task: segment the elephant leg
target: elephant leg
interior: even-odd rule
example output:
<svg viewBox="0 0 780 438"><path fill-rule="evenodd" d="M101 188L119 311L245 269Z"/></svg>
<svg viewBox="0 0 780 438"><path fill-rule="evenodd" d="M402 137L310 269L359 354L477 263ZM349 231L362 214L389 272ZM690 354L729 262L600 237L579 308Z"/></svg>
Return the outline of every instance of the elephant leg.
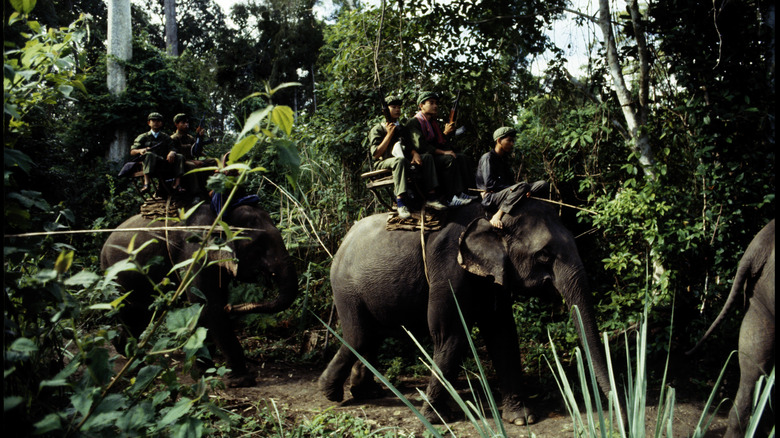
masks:
<svg viewBox="0 0 780 438"><path fill-rule="evenodd" d="M521 368L521 357L517 335L517 329L511 311L511 303L506 300L495 305L495 311L483 316L478 322L481 333L499 380L499 388L502 398L502 417L506 422L518 425L533 424L536 420L535 416L525 405L521 396L522 381Z"/></svg>
<svg viewBox="0 0 780 438"><path fill-rule="evenodd" d="M753 305L747 311L740 329L738 354L740 369L740 379L739 388L729 415L726 437L730 438L743 437L751 414L755 385L760 376L769 374L773 365L774 349L774 319L767 316L765 312L759 311L758 306Z"/></svg>
<svg viewBox="0 0 780 438"><path fill-rule="evenodd" d="M328 400L336 402L341 402L344 397L344 385L357 358L347 346L342 345L321 375L318 381L320 389Z"/></svg>
<svg viewBox="0 0 780 438"><path fill-rule="evenodd" d="M227 303L226 291L220 288L216 276L212 280L209 275L208 279L199 278L194 281L194 285L206 295L208 301L201 315L203 325L208 328L210 338L225 357L232 373L226 383L232 387L252 386L255 382L254 378L248 371L242 347L233 329L232 322L224 308ZM193 302L201 301L188 291L188 298Z"/></svg>
<svg viewBox="0 0 780 438"><path fill-rule="evenodd" d="M430 300L428 310L428 324L433 344L433 360L442 372L442 377L450 382L454 382L459 374L462 359L467 343L464 330L458 317L452 318L459 313L452 298L448 282L445 288L441 288L439 295L432 284L430 295L448 297L444 300ZM450 408L448 403L451 397L444 386L434 374L429 379L427 394L429 402L424 404L421 411L428 420L433 423L448 422L456 419L456 415ZM461 303L462 307L467 304Z"/></svg>
<svg viewBox="0 0 780 438"><path fill-rule="evenodd" d="M360 400L379 398L384 396L385 392L381 385L374 379L374 374L360 361L358 361L353 365L350 377L350 391L354 398Z"/></svg>

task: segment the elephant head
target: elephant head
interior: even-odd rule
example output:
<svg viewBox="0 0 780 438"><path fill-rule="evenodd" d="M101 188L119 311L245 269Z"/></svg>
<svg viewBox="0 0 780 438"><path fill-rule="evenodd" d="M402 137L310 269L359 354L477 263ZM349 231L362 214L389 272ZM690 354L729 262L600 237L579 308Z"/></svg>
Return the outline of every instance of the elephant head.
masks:
<svg viewBox="0 0 780 438"><path fill-rule="evenodd" d="M248 282L256 281L257 277L261 276L273 283L278 288L278 294L276 298L267 302L242 304L238 306L226 305L226 311L234 313L274 313L287 309L297 297L298 285L296 270L292 259L289 255L280 232L274 225L268 213L260 208L249 206L239 206L232 210L225 220L232 226L245 228L241 235L243 239L238 239L231 245L238 260L236 276L238 280Z"/></svg>
<svg viewBox="0 0 780 438"><path fill-rule="evenodd" d="M594 365L596 377L603 392L607 394L611 389L605 356L600 343L591 295L586 276L573 236L561 223L554 209L539 202L523 202L503 217L504 229L494 228L487 219L480 217L471 221L460 237L458 262L466 271L489 280L520 295L533 295L557 293L564 298L570 310L572 318L576 321L573 306L578 307L584 332L580 330L580 323L575 323L583 345L586 340Z"/></svg>

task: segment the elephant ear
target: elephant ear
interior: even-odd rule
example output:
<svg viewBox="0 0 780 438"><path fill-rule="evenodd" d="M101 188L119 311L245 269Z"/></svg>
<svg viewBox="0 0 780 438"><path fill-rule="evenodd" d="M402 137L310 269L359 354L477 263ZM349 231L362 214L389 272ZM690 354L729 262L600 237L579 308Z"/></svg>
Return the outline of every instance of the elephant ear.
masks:
<svg viewBox="0 0 780 438"><path fill-rule="evenodd" d="M492 277L494 282L502 286L506 284L506 264L507 256L502 238L488 220L483 218L479 218L472 221L461 235L459 241L458 263L469 272L486 278Z"/></svg>

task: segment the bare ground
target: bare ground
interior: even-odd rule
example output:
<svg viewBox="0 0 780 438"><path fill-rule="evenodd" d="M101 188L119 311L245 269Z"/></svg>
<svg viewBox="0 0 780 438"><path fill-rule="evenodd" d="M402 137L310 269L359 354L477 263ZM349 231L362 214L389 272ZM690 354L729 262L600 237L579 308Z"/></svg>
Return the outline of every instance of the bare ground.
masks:
<svg viewBox="0 0 780 438"><path fill-rule="evenodd" d="M423 437L424 427L410 409L389 391L385 397L371 400L356 401L350 398L349 391L345 391L345 402L335 403L327 400L318 390L317 380L325 365L295 364L261 357L250 365L257 376L257 382L253 387L220 389L211 396L220 399L229 410L244 415L253 415L260 406L272 406L272 400L290 424L298 424L328 409L334 412L347 412L356 417L362 418L377 429L396 428L399 436ZM538 419L536 423L528 426L505 425L508 437L571 437L574 427L556 387L531 387L529 393L532 408ZM690 437L701 415L705 397L700 401L677 400L674 410L673 437ZM398 388L418 409L422 404L417 388L425 390L427 378L403 378ZM713 422L706 437L723 437L726 425L725 408L721 408L720 413ZM455 436L462 437L479 436L470 422L463 420L450 425ZM653 435L657 414L657 399L649 399L646 411L646 424L649 437ZM470 399L465 380L458 385L464 388L464 399Z"/></svg>

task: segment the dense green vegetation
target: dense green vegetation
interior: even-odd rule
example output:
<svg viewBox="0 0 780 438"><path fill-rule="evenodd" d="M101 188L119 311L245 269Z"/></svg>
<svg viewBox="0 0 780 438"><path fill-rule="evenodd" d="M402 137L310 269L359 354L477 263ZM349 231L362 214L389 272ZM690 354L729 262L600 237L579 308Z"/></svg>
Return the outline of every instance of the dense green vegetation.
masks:
<svg viewBox="0 0 780 438"><path fill-rule="evenodd" d="M492 130L507 123L518 127L516 165L523 180L547 179L560 201L586 210L563 208L561 214L576 238L598 303L600 328L614 337L637 323L650 290L648 355L678 360L719 312L742 252L755 234L775 215L775 160L774 5L755 1L724 4L713 19L712 4L687 0L651 0L642 12L643 35L638 33L626 12L612 11L620 61L636 102L640 93L638 35L650 46L648 116L639 130L649 138L655 177L650 179L627 135L622 109L613 89L603 47L597 43L583 71L566 72L563 51L546 38L544 29L563 13L564 1L383 1L379 8L342 1L324 22L314 15L315 0L246 0L224 14L212 0L178 0L180 57L165 54L161 1L145 0L133 5L133 57L126 65L128 89L116 98L106 89L106 5L103 1L5 0L4 9L4 411L17 430L56 435L113 435L117 433L230 435L238 430L271 431L276 425L231 415L204 396L226 370L220 366L198 375L193 385L180 383L175 366L161 355L141 355L132 376L111 388L113 357L108 356L107 343L118 334L110 316L121 298L110 277L100 272L98 257L105 233L138 211L142 201L127 181L116 176L121 164L104 159L117 128L141 134L149 111L163 111L169 132L173 115L182 111L204 119L210 135L218 140L207 152L216 158L232 148L249 115L270 105L287 106L295 112L291 132L263 132L246 157L266 171L247 174L246 191L257 194L280 227L300 272L301 298L280 316L244 318L247 331L299 342L305 329L322 327L313 315L327 322L331 311L329 261L353 221L381 209L358 177L368 166L366 132L380 117L377 97L395 91L409 101L405 116L412 116L414 95L429 88L444 94L444 107L462 89L460 122L466 129L456 146L475 159L490 147ZM547 331L565 360L578 340L561 304L529 299L515 304L526 367L535 374L547 373L540 356L551 356ZM200 308L178 304L161 339L184 348L184 371L191 371L204 335L191 325ZM727 352L735 347L739 310L709 343L719 353L695 359L713 375L695 378L703 400L709 392L704 378L716 378ZM234 301L258 300L265 290L243 286L234 289ZM532 73L530 63L543 53L554 54L543 73ZM96 233L23 234L95 229ZM396 358L386 357L394 373L403 372ZM691 378L680 366L679 383ZM278 84L300 83L271 92ZM667 325L674 316L671 343Z"/></svg>

